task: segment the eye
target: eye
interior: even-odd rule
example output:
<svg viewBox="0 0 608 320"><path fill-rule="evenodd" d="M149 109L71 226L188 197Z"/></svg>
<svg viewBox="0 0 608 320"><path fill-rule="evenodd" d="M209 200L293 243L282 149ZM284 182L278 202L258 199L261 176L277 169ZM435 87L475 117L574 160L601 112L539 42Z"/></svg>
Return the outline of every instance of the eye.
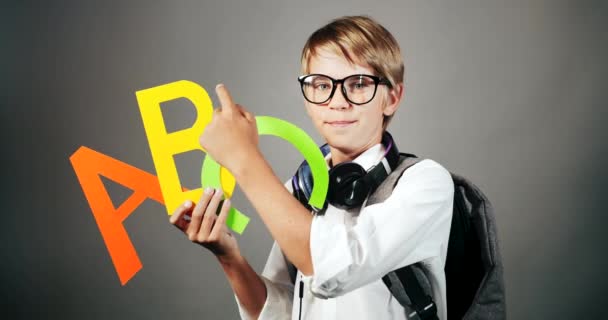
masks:
<svg viewBox="0 0 608 320"><path fill-rule="evenodd" d="M319 90L329 90L331 88L331 84L326 82L318 82L313 84L314 89Z"/></svg>
<svg viewBox="0 0 608 320"><path fill-rule="evenodd" d="M363 90L368 88L373 85L363 80L361 80L349 84L349 88L352 90Z"/></svg>

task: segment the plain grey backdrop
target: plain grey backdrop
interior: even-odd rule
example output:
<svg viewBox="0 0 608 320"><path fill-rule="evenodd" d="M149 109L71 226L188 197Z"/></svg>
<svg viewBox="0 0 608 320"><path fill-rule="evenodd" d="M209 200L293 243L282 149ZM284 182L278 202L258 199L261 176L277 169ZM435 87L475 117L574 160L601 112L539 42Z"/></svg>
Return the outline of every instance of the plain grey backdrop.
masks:
<svg viewBox="0 0 608 320"><path fill-rule="evenodd" d="M505 271L509 319L599 319L605 317L608 253L606 237L607 140L608 26L607 1L434 1L283 1L2 1L0 8L0 101L2 153L2 214L0 238L1 319L238 319L233 293L213 255L189 241L169 223L164 207L149 199L124 222L144 267L124 288L119 281L68 157L83 145L155 174L134 91L184 79L200 83L217 103L213 88L218 82L225 83L237 101L257 115L270 115L295 123L322 143L305 113L297 81L301 47L312 32L335 17L354 14L369 14L392 32L401 45L406 64L406 96L389 130L397 137L400 149L436 160L450 170L469 177L484 190L496 208ZM256 270L261 272L273 239L238 188L233 203L252 218L249 228L238 239L243 253ZM266 157L282 180L287 179L302 159L296 150L277 138L263 137L260 143ZM194 109L186 99L162 105L170 130L188 127L195 119ZM192 152L175 157L184 186L197 187L203 153ZM119 204L130 193L106 180L112 198Z"/></svg>

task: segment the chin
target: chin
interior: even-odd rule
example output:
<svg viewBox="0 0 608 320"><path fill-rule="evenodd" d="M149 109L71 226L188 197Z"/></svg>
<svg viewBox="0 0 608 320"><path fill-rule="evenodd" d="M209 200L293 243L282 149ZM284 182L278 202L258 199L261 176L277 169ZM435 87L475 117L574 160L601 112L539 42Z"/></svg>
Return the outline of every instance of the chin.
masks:
<svg viewBox="0 0 608 320"><path fill-rule="evenodd" d="M325 139L330 146L344 151L349 151L357 149L358 139L356 139L351 135L337 135L333 134L331 135L325 135Z"/></svg>

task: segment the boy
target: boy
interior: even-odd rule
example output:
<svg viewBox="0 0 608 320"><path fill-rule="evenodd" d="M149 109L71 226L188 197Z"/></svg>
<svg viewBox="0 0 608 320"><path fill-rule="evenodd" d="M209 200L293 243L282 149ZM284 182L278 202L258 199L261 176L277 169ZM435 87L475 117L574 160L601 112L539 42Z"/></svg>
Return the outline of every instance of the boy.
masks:
<svg viewBox="0 0 608 320"><path fill-rule="evenodd" d="M389 272L412 263L422 262L427 271L439 319L446 319L446 294L444 269L453 204L453 185L449 172L432 160L423 160L407 170L399 180L392 193L384 202L366 206L345 207L329 201L323 214L313 214L292 196L291 182L282 185L257 148L258 136L253 115L234 103L223 84L216 88L222 107L216 110L200 139L201 144L213 158L232 173L275 240L262 275L258 275L241 255L234 237L226 230L225 221L230 204L226 199L217 218L215 213L222 196L222 191L206 190L197 205L187 202L175 211L169 220L188 235L189 239L206 247L216 255L234 291L242 319L408 319L404 309L388 290L380 278ZM403 97L403 64L398 44L386 29L368 17L352 16L337 19L313 33L305 44L302 54L302 75L299 79L308 115L329 146L328 169L352 161L367 170L385 160L394 143L385 144L385 129ZM191 214L191 222L182 218L187 213ZM297 269L295 284L292 272Z"/></svg>

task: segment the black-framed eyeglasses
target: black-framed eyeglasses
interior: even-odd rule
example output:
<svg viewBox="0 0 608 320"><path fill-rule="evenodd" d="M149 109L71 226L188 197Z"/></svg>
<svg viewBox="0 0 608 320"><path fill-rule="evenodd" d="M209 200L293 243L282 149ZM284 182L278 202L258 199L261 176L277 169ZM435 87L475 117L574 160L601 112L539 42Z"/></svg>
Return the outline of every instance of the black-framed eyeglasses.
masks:
<svg viewBox="0 0 608 320"><path fill-rule="evenodd" d="M301 87L302 92L306 100L315 104L323 104L330 100L333 96L336 90L337 84L341 84L341 91L346 100L356 105L361 105L370 102L375 96L379 84L391 86L390 82L387 79L371 75L361 74L357 74L351 75L342 79L334 79L326 75L320 74L310 74L298 77Z"/></svg>

